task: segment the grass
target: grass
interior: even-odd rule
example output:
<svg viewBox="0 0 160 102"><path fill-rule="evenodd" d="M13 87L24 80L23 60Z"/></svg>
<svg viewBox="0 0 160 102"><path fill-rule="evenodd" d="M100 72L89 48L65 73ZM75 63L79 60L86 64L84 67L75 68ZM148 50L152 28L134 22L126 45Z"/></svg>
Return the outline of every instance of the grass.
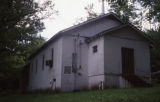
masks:
<svg viewBox="0 0 160 102"><path fill-rule="evenodd" d="M4 96L0 96L0 102L160 102L160 88L158 85L157 87L145 88L138 88L114 89L108 89L101 91L95 91L81 92L65 93L47 94L34 94L18 95Z"/></svg>

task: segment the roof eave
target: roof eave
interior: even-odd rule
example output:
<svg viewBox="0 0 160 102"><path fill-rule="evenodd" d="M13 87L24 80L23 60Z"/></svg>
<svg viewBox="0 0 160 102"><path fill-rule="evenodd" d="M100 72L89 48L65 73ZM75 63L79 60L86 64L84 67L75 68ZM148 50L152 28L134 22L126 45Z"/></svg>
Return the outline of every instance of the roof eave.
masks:
<svg viewBox="0 0 160 102"><path fill-rule="evenodd" d="M121 25L117 27L112 28L108 30L101 32L98 34L90 38L89 38L92 42L92 38L93 39L106 35L104 34L107 34L120 29L128 26L132 28L140 34L148 41L149 41L149 46L152 47L153 45L153 40L146 35L145 33L138 29L134 26L130 24L123 24L125 25Z"/></svg>

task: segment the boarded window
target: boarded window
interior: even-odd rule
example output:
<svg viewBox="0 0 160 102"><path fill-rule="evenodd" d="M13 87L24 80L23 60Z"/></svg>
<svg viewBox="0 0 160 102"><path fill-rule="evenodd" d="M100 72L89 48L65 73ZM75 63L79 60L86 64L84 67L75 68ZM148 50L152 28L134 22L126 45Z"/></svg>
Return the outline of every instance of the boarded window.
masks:
<svg viewBox="0 0 160 102"><path fill-rule="evenodd" d="M72 70L71 66L65 66L64 69L64 74L71 74Z"/></svg>
<svg viewBox="0 0 160 102"><path fill-rule="evenodd" d="M96 44L94 47L93 45L93 49L92 47L93 50L93 53L96 53L98 51L97 46Z"/></svg>
<svg viewBox="0 0 160 102"><path fill-rule="evenodd" d="M128 48L123 48L121 49L122 55L122 74L125 75L133 75L134 73L134 49Z"/></svg>

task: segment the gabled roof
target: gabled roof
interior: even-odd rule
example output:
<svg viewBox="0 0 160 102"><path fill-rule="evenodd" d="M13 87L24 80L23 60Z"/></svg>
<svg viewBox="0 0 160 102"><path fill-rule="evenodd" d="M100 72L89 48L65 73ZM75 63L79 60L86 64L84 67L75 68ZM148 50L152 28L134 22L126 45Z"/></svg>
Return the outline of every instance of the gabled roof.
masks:
<svg viewBox="0 0 160 102"><path fill-rule="evenodd" d="M92 22L94 22L100 19L108 17L112 18L122 23L123 24L124 24L123 21L118 18L115 14L111 12L111 13L106 14L98 16L98 17L88 20L84 22L70 27L60 31L57 33L45 43L44 43L42 47L41 47L28 58L30 59L37 55L40 51L48 46L53 42L61 36L66 34L65 33L69 31L80 27L88 24Z"/></svg>
<svg viewBox="0 0 160 102"><path fill-rule="evenodd" d="M116 16L118 15L115 15L115 14L111 12L111 13L106 14L98 16L98 17L88 20L84 22L70 27L60 31L57 33L45 43L44 43L42 47L41 47L29 57L29 59L33 58L35 56L41 51L51 44L51 43L55 41L60 37L67 34L65 33L74 29L76 29L83 26L91 23L104 18L108 17L116 20L120 22L121 23L123 24L117 27L112 28L105 31L101 32L102 35L103 32L107 33L105 32L109 32L120 29L126 26L129 26L133 28L145 37L146 39L151 40L150 38L145 35L147 34L145 34L141 31L137 29L137 28L130 24L127 24L127 25L121 20ZM99 34L94 35L96 36Z"/></svg>
<svg viewBox="0 0 160 102"><path fill-rule="evenodd" d="M96 34L96 35L89 38L88 41L88 42L92 41L101 36L103 36L112 32L115 31L119 30L123 28L128 27L135 30L137 33L138 31L138 35L139 34L143 37L148 41L149 41L152 47L153 41L149 36L146 35L148 34L146 34L140 30L136 28L136 27L129 23L127 24L121 25L107 30L99 33L100 34Z"/></svg>
<svg viewBox="0 0 160 102"><path fill-rule="evenodd" d="M114 13L110 12L110 13L98 16L99 17L93 18L91 19L76 25L72 26L61 31L59 32L63 33L68 31L82 26L87 24L98 20L106 17L110 17L115 19L122 23L123 24L125 23L117 17Z"/></svg>

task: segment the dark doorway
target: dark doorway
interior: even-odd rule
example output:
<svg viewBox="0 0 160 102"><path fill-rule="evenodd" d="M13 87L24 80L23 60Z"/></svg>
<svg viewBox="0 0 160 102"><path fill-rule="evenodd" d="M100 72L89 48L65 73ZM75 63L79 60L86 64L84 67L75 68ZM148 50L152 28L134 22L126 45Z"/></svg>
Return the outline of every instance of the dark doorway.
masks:
<svg viewBox="0 0 160 102"><path fill-rule="evenodd" d="M134 49L130 48L126 48L122 47L121 51L122 55L122 74L124 75L131 76L129 75L134 75Z"/></svg>

